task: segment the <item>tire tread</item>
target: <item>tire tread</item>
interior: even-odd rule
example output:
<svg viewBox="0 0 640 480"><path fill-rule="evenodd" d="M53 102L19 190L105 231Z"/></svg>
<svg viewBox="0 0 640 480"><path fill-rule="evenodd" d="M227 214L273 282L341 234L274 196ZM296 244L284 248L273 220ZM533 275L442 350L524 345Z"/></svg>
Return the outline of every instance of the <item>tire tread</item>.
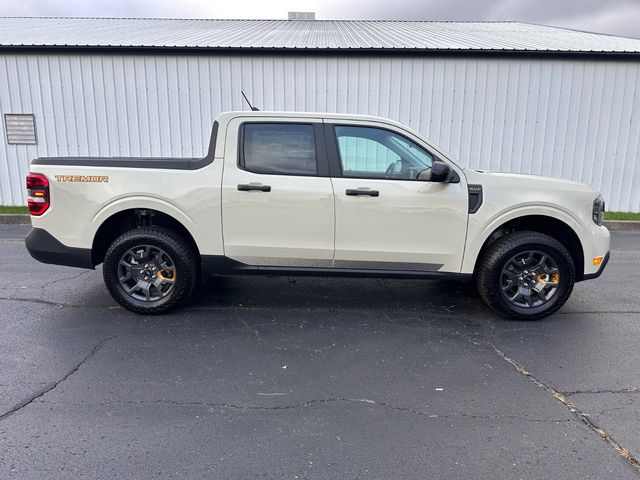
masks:
<svg viewBox="0 0 640 480"><path fill-rule="evenodd" d="M153 226L135 228L124 233L111 244L107 250L103 266L103 277L108 290L112 297L124 308L138 314L161 314L171 310L188 299L197 287L200 276L200 269L198 259L190 244L181 236L172 230L163 227ZM160 241L174 250L178 258L173 260L183 262L183 267L180 271L180 275L185 279L179 283L179 290L172 292L169 300L163 304L143 307L128 301L126 297L119 291L114 281L113 270L118 265L113 262L118 262L120 258L114 258L114 253L124 244L133 240L147 241L152 240Z"/></svg>
<svg viewBox="0 0 640 480"><path fill-rule="evenodd" d="M556 239L548 235L532 231L519 231L501 237L488 247L478 265L476 272L476 280L478 291L487 305L500 314L511 319L524 320L538 320L554 313L561 308L571 295L576 278L575 267L571 256L567 249ZM538 245L555 250L561 255L563 261L567 263L569 276L567 288L562 292L560 297L547 309L537 313L525 314L513 310L498 290L499 286L495 284L496 269L501 267L501 263L507 255L521 247Z"/></svg>

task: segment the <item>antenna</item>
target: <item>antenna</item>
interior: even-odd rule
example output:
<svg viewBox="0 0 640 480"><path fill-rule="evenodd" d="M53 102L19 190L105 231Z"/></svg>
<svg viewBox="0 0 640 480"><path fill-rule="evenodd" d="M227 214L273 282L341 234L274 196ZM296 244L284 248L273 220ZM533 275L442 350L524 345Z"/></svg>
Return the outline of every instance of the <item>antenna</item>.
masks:
<svg viewBox="0 0 640 480"><path fill-rule="evenodd" d="M243 91L241 89L241 93L244 98L244 99L247 103L252 111L259 111L259 109L253 106L252 105Z"/></svg>

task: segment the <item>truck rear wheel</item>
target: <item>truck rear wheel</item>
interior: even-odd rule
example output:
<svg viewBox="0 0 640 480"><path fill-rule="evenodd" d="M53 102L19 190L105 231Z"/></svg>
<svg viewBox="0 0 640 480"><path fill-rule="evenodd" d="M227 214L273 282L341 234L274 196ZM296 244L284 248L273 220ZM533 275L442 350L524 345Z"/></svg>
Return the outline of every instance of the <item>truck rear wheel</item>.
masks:
<svg viewBox="0 0 640 480"><path fill-rule="evenodd" d="M500 314L513 319L526 320L540 319L552 314L562 307L571 294L575 281L575 267L571 255L562 244L550 236L535 232L523 231L501 237L488 247L476 270L476 279L479 292L486 303Z"/></svg>
<svg viewBox="0 0 640 480"><path fill-rule="evenodd" d="M139 228L126 232L115 240L106 252L103 268L104 281L112 297L123 307L136 313L145 314L157 314L167 312L188 298L196 288L200 277L197 256L188 242L179 235L169 229L151 226Z"/></svg>

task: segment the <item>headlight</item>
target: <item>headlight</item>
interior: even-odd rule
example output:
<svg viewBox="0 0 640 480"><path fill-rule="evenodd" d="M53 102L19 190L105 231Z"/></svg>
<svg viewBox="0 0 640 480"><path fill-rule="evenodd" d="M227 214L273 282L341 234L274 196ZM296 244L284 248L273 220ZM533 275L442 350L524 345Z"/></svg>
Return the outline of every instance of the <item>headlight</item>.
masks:
<svg viewBox="0 0 640 480"><path fill-rule="evenodd" d="M595 199L593 203L592 218L595 223L600 226L603 224L603 219L605 208L605 202L599 194Z"/></svg>

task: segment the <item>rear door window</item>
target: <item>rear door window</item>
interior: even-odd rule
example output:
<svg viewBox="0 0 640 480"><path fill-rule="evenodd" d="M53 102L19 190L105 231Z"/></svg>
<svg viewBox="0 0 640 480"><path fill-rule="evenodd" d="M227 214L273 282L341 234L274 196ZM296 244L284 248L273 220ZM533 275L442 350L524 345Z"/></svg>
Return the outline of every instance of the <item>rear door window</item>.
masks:
<svg viewBox="0 0 640 480"><path fill-rule="evenodd" d="M242 144L240 159L240 167L250 172L268 174L309 176L317 174L316 143L313 125L307 124L281 123L245 123L243 127Z"/></svg>

